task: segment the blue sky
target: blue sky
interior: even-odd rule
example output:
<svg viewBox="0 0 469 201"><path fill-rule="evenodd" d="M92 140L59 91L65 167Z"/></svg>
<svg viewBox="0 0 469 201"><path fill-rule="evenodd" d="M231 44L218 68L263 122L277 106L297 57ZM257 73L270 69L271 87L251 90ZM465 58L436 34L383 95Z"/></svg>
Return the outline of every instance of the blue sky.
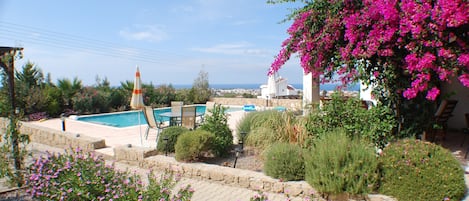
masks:
<svg viewBox="0 0 469 201"><path fill-rule="evenodd" d="M108 78L112 85L117 86L123 81L134 79L135 66L139 65L143 83L164 84L192 84L201 70L208 72L210 84L219 84L266 83L268 68L279 50L282 42L287 36L286 31L292 22L280 23L290 12L290 8L302 7L300 3L267 4L265 0L182 0L178 1L150 0L132 1L110 0L49 0L45 1L29 0L1 0L0 5L0 46L24 46L24 58L16 63L16 69L21 68L25 62L32 61L46 73L50 73L54 82L58 79L78 77L86 85L95 84L96 76ZM282 77L287 78L289 83L302 83L302 71L297 58L292 58L279 73Z"/></svg>

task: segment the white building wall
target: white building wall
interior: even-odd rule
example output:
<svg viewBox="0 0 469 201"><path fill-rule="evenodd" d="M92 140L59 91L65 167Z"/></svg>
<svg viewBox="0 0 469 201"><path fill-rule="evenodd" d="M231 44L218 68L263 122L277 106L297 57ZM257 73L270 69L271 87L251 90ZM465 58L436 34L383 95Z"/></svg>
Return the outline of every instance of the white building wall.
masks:
<svg viewBox="0 0 469 201"><path fill-rule="evenodd" d="M309 112L308 108L310 107L312 103L319 103L320 101L320 89L319 82L313 78L312 74L308 73L303 75L303 115L305 115Z"/></svg>
<svg viewBox="0 0 469 201"><path fill-rule="evenodd" d="M368 86L361 82L360 83L360 91L359 96L361 100L363 100L372 101L375 106L377 103L377 101L374 97L373 99L372 92L374 87L372 86Z"/></svg>

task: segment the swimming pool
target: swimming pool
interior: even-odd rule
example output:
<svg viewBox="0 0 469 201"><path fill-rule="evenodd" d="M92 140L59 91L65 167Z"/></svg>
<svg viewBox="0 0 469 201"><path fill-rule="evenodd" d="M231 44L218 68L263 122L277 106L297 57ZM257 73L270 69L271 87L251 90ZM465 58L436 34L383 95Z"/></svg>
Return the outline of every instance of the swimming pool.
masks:
<svg viewBox="0 0 469 201"><path fill-rule="evenodd" d="M76 120L81 121L114 127L121 128L132 126L141 125L147 125L142 111L128 111L126 112L121 112L101 114L93 115L89 115L76 117ZM169 108L155 108L154 111L155 117L159 118L163 121L169 121L169 117L159 117L159 114L166 112L170 112L172 110L168 107ZM197 112L205 113L205 105L198 105L196 108Z"/></svg>

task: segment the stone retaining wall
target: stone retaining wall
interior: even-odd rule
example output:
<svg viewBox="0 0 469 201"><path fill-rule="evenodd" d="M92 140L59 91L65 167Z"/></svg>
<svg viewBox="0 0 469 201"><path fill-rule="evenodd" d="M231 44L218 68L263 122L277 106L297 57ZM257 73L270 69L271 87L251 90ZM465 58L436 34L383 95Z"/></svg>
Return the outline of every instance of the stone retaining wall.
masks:
<svg viewBox="0 0 469 201"><path fill-rule="evenodd" d="M283 193L292 196L307 196L316 192L310 185L303 181L293 182L281 182L277 179L266 176L263 173L246 170L201 163L179 163L172 157L167 157L160 155L156 155L145 159L143 163L143 168L151 168L161 170L171 170L185 177L210 181L253 190L259 190L264 192Z"/></svg>
<svg viewBox="0 0 469 201"><path fill-rule="evenodd" d="M217 97L210 100L218 104L227 105L240 105L253 104L257 107L266 107L268 102L264 99L250 98L221 98ZM271 99L273 100L269 100L269 107L273 107L282 106L288 109L288 110L299 111L297 110L302 110L302 99Z"/></svg>
<svg viewBox="0 0 469 201"><path fill-rule="evenodd" d="M20 122L19 133L28 135L30 140L30 141L61 148L75 148L79 147L87 151L92 151L96 149L105 148L105 140L77 134L68 132L64 132L35 125L27 122ZM9 124L9 119L1 117L0 120L0 129L5 130Z"/></svg>

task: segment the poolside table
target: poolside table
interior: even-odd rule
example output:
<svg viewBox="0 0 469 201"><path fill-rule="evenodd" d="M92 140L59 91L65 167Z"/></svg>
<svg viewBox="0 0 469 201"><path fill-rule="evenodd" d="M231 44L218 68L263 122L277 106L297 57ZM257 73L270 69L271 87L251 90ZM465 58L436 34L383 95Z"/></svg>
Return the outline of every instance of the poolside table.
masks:
<svg viewBox="0 0 469 201"><path fill-rule="evenodd" d="M180 112L165 112L157 115L164 117L169 117L170 121L170 123L169 121L170 126L177 126L178 124L177 118L178 119L182 117L182 113ZM204 115L204 112L196 112L196 117L199 117Z"/></svg>

